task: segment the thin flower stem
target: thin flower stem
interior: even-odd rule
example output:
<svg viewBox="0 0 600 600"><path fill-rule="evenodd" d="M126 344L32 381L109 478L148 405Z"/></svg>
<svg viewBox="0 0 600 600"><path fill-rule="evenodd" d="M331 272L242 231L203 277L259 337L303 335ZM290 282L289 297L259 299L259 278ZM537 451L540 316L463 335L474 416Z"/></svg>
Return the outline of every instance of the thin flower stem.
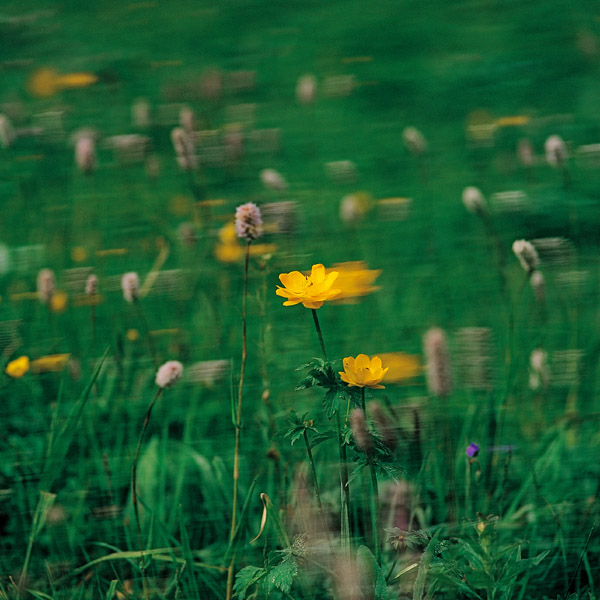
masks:
<svg viewBox="0 0 600 600"><path fill-rule="evenodd" d="M164 388L159 387L147 410L138 443L132 467L131 484L131 496L136 524L136 528L138 540L138 544L140 551L144 552L144 547L141 530L139 512L137 490L137 468L142 444L150 419L153 408ZM148 600L149 596L149 591L145 567L142 571L143 578L144 596ZM142 554L142 563L145 557Z"/></svg>
<svg viewBox="0 0 600 600"><path fill-rule="evenodd" d="M341 516L341 531L342 545L349 549L350 543L349 539L350 535L350 526L349 519L350 511L349 476L347 462L346 446L343 439L342 432L341 421L339 411L336 414L338 437L340 472L341 498L342 507Z"/></svg>
<svg viewBox="0 0 600 600"><path fill-rule="evenodd" d="M324 514L320 496L318 482L312 452L306 431L307 430L303 430L303 435L308 457L312 475L314 491L320 516L323 522L323 526L325 523Z"/></svg>
<svg viewBox="0 0 600 600"><path fill-rule="evenodd" d="M367 451L366 455L371 477L372 489L371 507L372 519L373 543L375 547L375 556L378 564L381 564L381 552L379 536L380 525L379 506L379 497L377 477L375 466L372 460L371 451ZM364 415L366 421L367 417L365 395L365 387L361 387L361 402Z"/></svg>
<svg viewBox="0 0 600 600"><path fill-rule="evenodd" d="M244 282L242 308L242 354L239 386L238 391L238 398L235 427L235 445L234 454L233 487L232 512L230 536L230 543L234 538L237 522L237 514L238 492L239 468L240 442L242 423L242 409L243 391L245 368L247 353L247 335L246 330L248 274L250 250L251 241L249 240L246 247L244 275ZM233 578L236 556L234 551L228 569L227 585L226 592L226 599L231 600L233 588Z"/></svg>
<svg viewBox="0 0 600 600"><path fill-rule="evenodd" d="M325 360L328 361L324 343L322 332L320 326L316 309L312 309L312 313L315 326L318 336L322 353Z"/></svg>

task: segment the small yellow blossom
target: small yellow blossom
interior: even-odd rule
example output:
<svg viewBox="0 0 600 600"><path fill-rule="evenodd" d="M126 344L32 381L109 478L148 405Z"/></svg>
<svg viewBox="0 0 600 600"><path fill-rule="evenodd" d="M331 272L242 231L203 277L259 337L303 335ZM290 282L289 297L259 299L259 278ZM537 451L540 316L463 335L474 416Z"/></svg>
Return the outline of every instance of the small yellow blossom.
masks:
<svg viewBox="0 0 600 600"><path fill-rule="evenodd" d="M383 369L380 357L376 356L371 359L365 354L359 354L356 358L352 357L347 357L343 359L344 372L339 372L342 380L351 387L368 387L372 389L385 389L380 383L388 371L388 368Z"/></svg>
<svg viewBox="0 0 600 600"><path fill-rule="evenodd" d="M55 372L59 372L63 370L68 363L71 354L55 354L41 357L32 361L31 364L31 369L33 373Z"/></svg>
<svg viewBox="0 0 600 600"><path fill-rule="evenodd" d="M241 261L244 258L246 250L246 245L241 244L237 236L234 222L228 223L219 230L219 242L215 246L214 253L218 261L225 263L233 263ZM250 248L250 256L260 256L274 252L278 247L274 244L252 244Z"/></svg>
<svg viewBox="0 0 600 600"><path fill-rule="evenodd" d="M30 363L28 356L22 356L8 363L5 370L6 374L14 378L19 378L25 375L29 371Z"/></svg>
<svg viewBox="0 0 600 600"><path fill-rule="evenodd" d="M130 341L132 342L137 341L140 337L139 331L136 329L132 328L127 330L126 334L126 338Z"/></svg>
<svg viewBox="0 0 600 600"><path fill-rule="evenodd" d="M340 289L331 289L338 276L338 271L333 271L326 275L325 267L321 264L317 264L312 266L311 275L306 276L298 271L280 274L279 278L284 287L277 286L276 294L287 299L283 304L286 306L290 306L302 303L306 308L317 309L321 307L324 302L332 299L340 293Z"/></svg>
<svg viewBox="0 0 600 600"><path fill-rule="evenodd" d="M51 297L49 302L50 308L53 312L57 313L61 313L65 311L67 307L68 303L68 297L66 293L62 291L58 290Z"/></svg>
<svg viewBox="0 0 600 600"><path fill-rule="evenodd" d="M334 264L333 268L326 268L326 274L333 272L338 272L338 277L336 280L336 288L340 288L340 292L334 299L335 302L346 303L356 302L358 298L373 293L381 288L373 285L374 281L378 278L382 271L380 270L369 270L364 261L352 261L348 262Z"/></svg>
<svg viewBox="0 0 600 600"><path fill-rule="evenodd" d="M403 383L420 375L423 373L423 367L418 356L409 354L402 352L394 352L378 354L382 361L386 365L389 370L386 376L386 384L393 383Z"/></svg>
<svg viewBox="0 0 600 600"><path fill-rule="evenodd" d="M76 246L71 249L71 257L74 262L84 262L87 258L87 252L85 248L81 246Z"/></svg>

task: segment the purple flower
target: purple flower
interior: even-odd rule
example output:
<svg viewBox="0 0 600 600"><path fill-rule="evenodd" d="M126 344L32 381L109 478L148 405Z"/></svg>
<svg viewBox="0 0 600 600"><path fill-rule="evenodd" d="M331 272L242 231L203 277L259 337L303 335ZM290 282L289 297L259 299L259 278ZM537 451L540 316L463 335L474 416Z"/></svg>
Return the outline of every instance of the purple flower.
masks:
<svg viewBox="0 0 600 600"><path fill-rule="evenodd" d="M479 452L479 447L476 443L472 443L467 447L466 451L466 455L470 458L473 458L477 456Z"/></svg>

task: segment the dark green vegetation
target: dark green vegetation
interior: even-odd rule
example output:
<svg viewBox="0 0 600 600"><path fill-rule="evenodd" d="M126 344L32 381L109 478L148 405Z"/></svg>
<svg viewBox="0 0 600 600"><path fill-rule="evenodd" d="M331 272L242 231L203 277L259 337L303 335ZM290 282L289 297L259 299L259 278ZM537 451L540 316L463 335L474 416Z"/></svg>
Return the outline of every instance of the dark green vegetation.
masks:
<svg viewBox="0 0 600 600"><path fill-rule="evenodd" d="M257 242L277 245L249 261L248 350L242 417L240 495L235 555L238 596L270 598L587 598L597 594L600 547L599 327L600 161L599 148L581 148L600 142L600 18L593 2L437 1L128 2L24 1L0 3L0 112L9 118L18 136L0 151L0 344L2 371L0 378L0 598L144 598L142 570L153 598L225 598L231 516L235 402L240 369L243 260L221 264L214 255L220 230L241 203L295 201L296 225L288 236L271 232ZM402 351L423 358L422 337L433 325L446 331L453 376L453 393L441 399L429 394L424 375L366 393L367 406L379 401L398 439L393 450L377 441L382 550L380 568L372 533L370 464L345 429L351 489L349 512L352 566L339 547L341 517L336 423L321 404L327 390L339 392L336 376L344 356ZM318 362L298 373L294 370L321 353L310 312L301 306L283 307L275 292L278 273L353 260L381 270L378 291L351 304L326 303L318 313L332 369ZM140 553L130 496L130 473L145 412L154 392L156 366L171 358L184 363L184 379L158 399L146 434L138 468L144 551ZM170 137L183 104L193 109L204 141L202 166L191 173L178 169ZM510 248L517 239L537 240L546 297L540 301ZM93 73L99 81L83 88L61 84L47 96L32 93L31 77L45 67L62 74ZM65 311L54 311L34 296L39 268L51 268L69 301ZM75 165L72 134L85 126L96 129L97 167L86 175ZM52 354L71 354L65 367L39 366L16 380L3 373L6 363L24 354L34 360ZM143 283L154 268L160 271L137 307L122 300L120 275L137 270ZM564 169L552 169L544 160L544 140L553 133L565 139L570 156ZM340 200L358 191L366 193L364 214L352 224L339 220ZM114 150L112 136L130 133L148 136L144 151L130 158ZM461 201L463 187L477 185L487 198L487 216L467 213ZM330 540L315 535L325 529L317 512L305 441L311 448ZM299 76L313 73L318 83L315 102L299 104L294 93ZM418 127L428 141L428 151L414 155L401 141L406 126ZM267 167L279 170L290 184L285 192L264 188L258 174ZM545 350L549 366L531 389L530 355L536 348ZM232 131L244 137L244 155L222 161L224 140ZM101 302L92 309L83 288L91 272L98 274ZM143 97L151 107L149 124L132 123L132 104ZM535 164L523 167L515 152L520 138L532 141ZM353 161L356 173L328 175L327 162ZM208 376L200 361L226 360L219 377ZM472 441L480 445L478 460L469 463L464 451ZM408 205L379 199L412 198ZM181 240L182 223L194 239Z"/></svg>

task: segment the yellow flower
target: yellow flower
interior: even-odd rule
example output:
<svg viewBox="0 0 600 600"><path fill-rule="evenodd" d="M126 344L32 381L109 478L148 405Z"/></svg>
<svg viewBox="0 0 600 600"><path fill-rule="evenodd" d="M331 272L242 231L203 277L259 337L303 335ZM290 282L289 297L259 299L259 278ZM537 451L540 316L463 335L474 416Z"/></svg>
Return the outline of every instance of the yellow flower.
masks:
<svg viewBox="0 0 600 600"><path fill-rule="evenodd" d="M67 308L68 304L68 297L66 293L59 290L54 293L51 297L49 302L50 308L53 312L60 313L64 312Z"/></svg>
<svg viewBox="0 0 600 600"><path fill-rule="evenodd" d="M55 354L41 357L32 361L31 364L31 369L33 373L54 372L59 372L63 370L68 363L71 354Z"/></svg>
<svg viewBox="0 0 600 600"><path fill-rule="evenodd" d="M340 289L340 293L334 298L335 302L349 303L357 300L354 299L373 293L381 288L373 285L374 281L378 278L382 271L380 270L368 270L365 261L350 261L352 262L337 263L331 268L326 268L326 273L337 271L339 275L336 281L336 287Z"/></svg>
<svg viewBox="0 0 600 600"><path fill-rule="evenodd" d="M30 365L29 358L26 356L22 356L8 363L5 370L6 374L14 378L19 378L23 376L28 372Z"/></svg>
<svg viewBox="0 0 600 600"><path fill-rule="evenodd" d="M245 257L246 246L241 244L237 236L234 222L230 222L224 226L219 231L219 241L215 246L214 250L215 256L220 262L227 263L233 263L241 261ZM250 249L250 256L260 256L273 252L278 248L273 244L253 244Z"/></svg>
<svg viewBox="0 0 600 600"><path fill-rule="evenodd" d="M377 355L371 359L365 354L359 354L356 358L352 357L347 357L343 359L344 372L339 372L341 379L351 387L368 387L374 389L384 389L385 386L379 385L389 368L382 368L382 361Z"/></svg>
<svg viewBox="0 0 600 600"><path fill-rule="evenodd" d="M321 264L317 264L312 266L311 275L306 276L298 271L280 274L279 278L284 287L277 286L276 294L287 299L283 304L286 306L290 306L302 303L306 308L317 309L321 307L324 302L331 299L341 292L339 289L331 289L334 282L338 276L338 271L333 271L326 275L325 267Z"/></svg>
<svg viewBox="0 0 600 600"><path fill-rule="evenodd" d="M389 370L386 376L386 383L402 383L408 380L416 377L422 374L423 368L418 356L409 354L402 352L378 354Z"/></svg>

